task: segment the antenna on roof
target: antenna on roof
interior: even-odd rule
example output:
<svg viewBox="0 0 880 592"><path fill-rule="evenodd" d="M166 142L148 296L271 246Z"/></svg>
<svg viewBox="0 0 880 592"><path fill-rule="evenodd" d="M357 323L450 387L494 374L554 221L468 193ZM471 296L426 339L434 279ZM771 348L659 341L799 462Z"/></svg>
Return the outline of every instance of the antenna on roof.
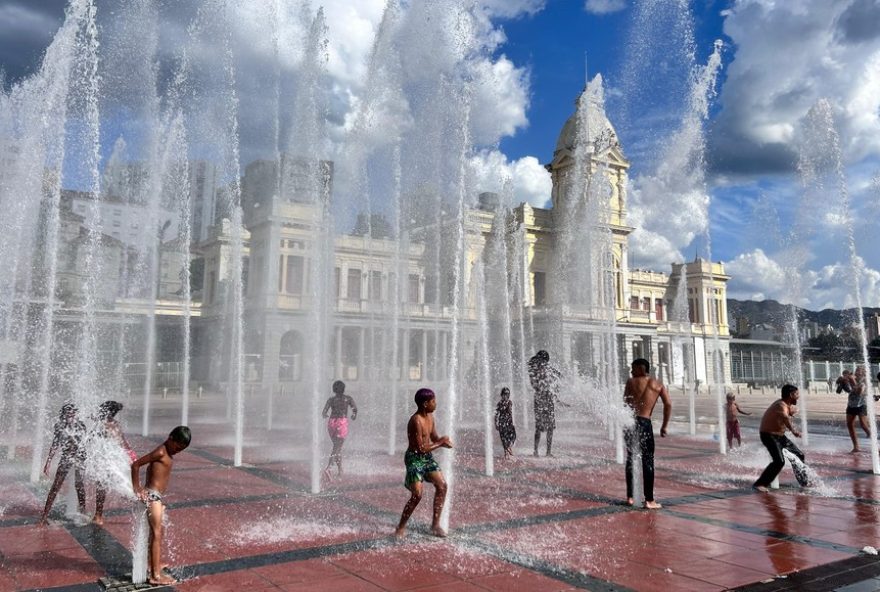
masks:
<svg viewBox="0 0 880 592"><path fill-rule="evenodd" d="M584 76L585 74L584 83L584 89L586 89L589 82L588 67L588 58L587 53L588 52L584 51Z"/></svg>

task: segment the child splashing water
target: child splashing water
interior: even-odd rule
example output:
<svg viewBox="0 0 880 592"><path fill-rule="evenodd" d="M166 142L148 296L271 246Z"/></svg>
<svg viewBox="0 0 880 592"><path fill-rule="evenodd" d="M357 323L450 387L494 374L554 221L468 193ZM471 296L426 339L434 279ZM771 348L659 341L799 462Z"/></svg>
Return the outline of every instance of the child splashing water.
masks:
<svg viewBox="0 0 880 592"><path fill-rule="evenodd" d="M96 482L96 494L94 524L103 525L103 511L108 489L123 494L130 494L128 487L128 474L130 465L138 458L126 440L116 416L124 408L121 403L114 401L106 401L99 406L96 425L88 444L89 452L89 468Z"/></svg>
<svg viewBox="0 0 880 592"><path fill-rule="evenodd" d="M177 581L164 571L166 567L161 560L161 551L163 536L163 519L165 511L163 496L170 480L174 455L187 448L191 440L191 432L187 426L178 426L172 430L165 442L149 453L133 462L131 466L132 486L137 497L146 504L150 530L149 545L149 563L150 573L148 579L149 583L155 585L171 585ZM140 485L140 468L143 464L148 466L145 487Z"/></svg>

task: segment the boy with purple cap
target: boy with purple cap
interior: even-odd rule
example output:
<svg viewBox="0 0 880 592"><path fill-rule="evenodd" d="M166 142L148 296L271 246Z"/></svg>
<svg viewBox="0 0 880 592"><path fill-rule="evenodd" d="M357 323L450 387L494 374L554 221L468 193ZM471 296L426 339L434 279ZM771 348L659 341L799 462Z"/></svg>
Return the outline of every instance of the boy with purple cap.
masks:
<svg viewBox="0 0 880 592"><path fill-rule="evenodd" d="M408 521L421 499L424 480L430 481L435 487L435 492L431 533L439 537L445 537L446 533L440 526L440 517L445 499L447 486L439 467L431 452L439 448L453 448L452 443L448 436L438 437L435 427L433 413L436 408L436 400L434 392L426 387L416 391L415 400L418 409L411 417L407 425L408 447L404 458L406 469L405 485L412 493L404 508L399 524L394 533L399 537L403 535Z"/></svg>

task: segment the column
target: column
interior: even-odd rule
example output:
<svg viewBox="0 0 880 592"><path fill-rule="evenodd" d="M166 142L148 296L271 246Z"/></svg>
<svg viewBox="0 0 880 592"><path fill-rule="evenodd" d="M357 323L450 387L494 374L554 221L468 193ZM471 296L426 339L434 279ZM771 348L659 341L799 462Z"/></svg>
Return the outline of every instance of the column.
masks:
<svg viewBox="0 0 880 592"><path fill-rule="evenodd" d="M287 255L280 254L280 261L280 286L279 293L286 293L287 279Z"/></svg>
<svg viewBox="0 0 880 592"><path fill-rule="evenodd" d="M410 352L410 347L409 347L411 332L408 326L403 332L401 347L402 358L401 363L401 380L406 382L410 380L409 376Z"/></svg>
<svg viewBox="0 0 880 592"><path fill-rule="evenodd" d="M442 331L442 343L440 353L440 357L441 361L440 366L441 379L445 380L449 377L448 364L448 331Z"/></svg>
<svg viewBox="0 0 880 592"><path fill-rule="evenodd" d="M336 338L335 349L335 373L336 379L343 379L342 370L343 372L342 357L342 327L337 325L334 329L334 333Z"/></svg>
<svg viewBox="0 0 880 592"><path fill-rule="evenodd" d="M357 376L358 381L366 379L365 348L365 338L366 328L358 328L359 350L359 354Z"/></svg>
<svg viewBox="0 0 880 592"><path fill-rule="evenodd" d="M428 333L427 329L422 329L422 339L421 362L421 380L426 382L427 378L427 355Z"/></svg>

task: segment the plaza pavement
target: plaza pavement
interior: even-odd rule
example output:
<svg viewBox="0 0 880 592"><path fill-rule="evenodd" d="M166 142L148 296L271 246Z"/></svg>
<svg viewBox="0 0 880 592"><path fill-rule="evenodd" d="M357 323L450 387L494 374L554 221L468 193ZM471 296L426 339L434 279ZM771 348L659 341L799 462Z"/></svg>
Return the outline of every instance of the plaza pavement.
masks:
<svg viewBox="0 0 880 592"><path fill-rule="evenodd" d="M556 459L530 456L531 433L520 433L516 460L495 463L495 477L483 476L482 436L471 430L458 434L449 539L427 537L432 493L430 488L413 518L411 533L401 541L390 536L409 493L402 486L402 458L381 453L379 441L357 446L367 435L354 429L349 441L348 472L317 495L308 494L308 464L301 449L284 444L293 434L248 432L244 467L233 468L228 426L219 421L193 424L194 445L177 457L168 495L167 557L181 582L169 590L215 592L228 590L476 592L480 591L651 590L843 590L850 592L880 589L880 561L860 551L867 546L880 547L880 479L871 474L868 454L848 455L849 440L838 435L814 435L806 454L822 482L813 491L798 488L788 467L783 471L780 489L770 494L754 493L749 486L768 459L751 427L743 430L747 445L722 458L710 436L688 437L679 423L668 438L657 438L656 498L665 505L659 512L621 506L624 468L614 462L615 447L597 432L583 437L583 426L562 418L555 438ZM64 517L60 506L48 528L35 527L47 483L34 487L26 483L26 451L21 450L19 462L0 464L0 592L24 591L83 592L103 590L98 578L125 578L131 569L132 505L112 495L103 528ZM142 454L162 440L130 436L131 444Z"/></svg>

